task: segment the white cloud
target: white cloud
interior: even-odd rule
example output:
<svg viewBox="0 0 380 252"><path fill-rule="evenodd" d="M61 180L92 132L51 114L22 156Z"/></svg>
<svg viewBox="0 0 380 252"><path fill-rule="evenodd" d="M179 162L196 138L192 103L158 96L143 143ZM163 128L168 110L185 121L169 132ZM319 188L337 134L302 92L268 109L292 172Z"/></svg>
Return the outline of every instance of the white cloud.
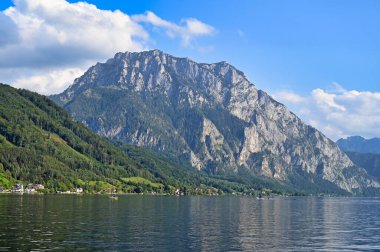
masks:
<svg viewBox="0 0 380 252"><path fill-rule="evenodd" d="M72 82L67 78L73 78L70 73L81 74L78 69L85 70L88 66L111 57L117 52L124 51L139 51L147 49L153 41L149 33L141 23L145 24L146 20L139 20L118 10L112 11L99 9L94 5L84 2L70 3L65 0L14 0L14 6L0 12L0 69L0 73L7 73L7 77L3 77L2 82L9 82L21 87L48 94L60 90ZM180 25L166 21L150 11L141 16L149 16L150 23L154 26L160 28L165 28L166 34L171 37L178 37L183 45L190 46L192 41L196 37L209 35L215 30L210 26L192 18L183 20ZM18 73L12 77L9 73Z"/></svg>
<svg viewBox="0 0 380 252"><path fill-rule="evenodd" d="M328 91L321 89L314 89L308 96L302 96L290 91L281 91L274 94L274 97L279 101L285 104L294 112L301 117L304 121L320 130L334 140L347 136L358 135L365 137L380 137L380 92L375 92L351 90L347 90L340 86L335 85L334 91Z"/></svg>
<svg viewBox="0 0 380 252"><path fill-rule="evenodd" d="M111 56L116 52L121 51L136 51L144 49L149 36L142 26L133 21L129 16L119 11L109 11L97 9L96 6L87 3L81 2L71 4L63 0L55 0L51 1L41 0L17 0L14 7L9 8L3 12L15 25L21 39L16 43L0 48L1 67L9 66L16 67L33 67L37 68L54 65L69 65Z"/></svg>
<svg viewBox="0 0 380 252"><path fill-rule="evenodd" d="M281 91L274 94L273 96L274 98L279 100L280 101L287 103L295 104L299 104L305 102L305 98L293 92L284 90L286 91Z"/></svg>
<svg viewBox="0 0 380 252"><path fill-rule="evenodd" d="M336 94L330 93L327 92L321 89L314 89L312 92L312 96L315 102L316 101L317 102L320 108L326 111L330 111L330 110L334 109L342 111L346 111L346 109L344 106L340 105L335 102Z"/></svg>
<svg viewBox="0 0 380 252"><path fill-rule="evenodd" d="M0 46L6 46L10 44L15 43L20 39L17 31L17 27L15 23L7 16L4 13L0 12L0 35L1 33L0 40Z"/></svg>
<svg viewBox="0 0 380 252"><path fill-rule="evenodd" d="M182 19L181 22L182 25L178 25L176 24L162 19L152 12L148 11L144 14L136 15L132 16L132 19L139 23L142 22L148 23L157 27L164 29L167 35L172 38L180 37L182 42L183 46L187 47L191 46L191 42L193 38L201 36L209 36L215 34L215 28L196 19L192 18Z"/></svg>
<svg viewBox="0 0 380 252"><path fill-rule="evenodd" d="M86 70L79 68L70 68L62 70L53 70L47 71L43 73L38 74L38 73L31 76L17 78L13 83L13 87L29 89L32 87L40 93L43 94L56 94L61 92L65 90L68 85L72 84L73 80L77 77L81 75Z"/></svg>

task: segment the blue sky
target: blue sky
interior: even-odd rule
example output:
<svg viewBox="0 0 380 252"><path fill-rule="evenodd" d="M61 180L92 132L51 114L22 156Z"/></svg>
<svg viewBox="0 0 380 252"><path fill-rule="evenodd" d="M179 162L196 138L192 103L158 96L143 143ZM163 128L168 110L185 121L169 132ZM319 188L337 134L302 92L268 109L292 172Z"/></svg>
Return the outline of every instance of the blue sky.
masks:
<svg viewBox="0 0 380 252"><path fill-rule="evenodd" d="M211 62L225 60L243 70L259 87L272 90L282 86L296 89L302 92L309 92L313 87L327 86L334 82L342 83L346 88L376 91L380 86L380 1L256 1L252 0L226 1L180 1L174 0L152 1L89 1L104 9L119 9L129 14L137 14L150 10L162 18L172 22L178 22L183 18L194 17L216 28L217 32L212 38L200 39L199 46L210 46L214 48L207 53L200 53L194 50L184 50L174 41L163 38L156 34L158 48L175 55L188 56L199 61ZM122 7L119 2L126 3Z"/></svg>
<svg viewBox="0 0 380 252"><path fill-rule="evenodd" d="M250 81L287 105L305 121L320 129L333 139L349 135L358 134L368 137L380 136L380 93L380 1L319 0L309 1L293 0L289 1L221 0L217 1L157 0L89 0L85 2L95 5L96 10L85 7L82 12L89 11L94 18L100 16L99 22L95 28L100 27L102 22L113 23L106 29L111 30L115 27L115 33L107 34L109 44L89 33L88 42L94 49L86 47L85 38L66 38L73 29L64 19L64 12L51 14L54 6L45 2L56 2L69 7L80 1L48 0L24 0L12 1L0 0L0 9L4 10L0 19L10 17L16 24L16 28L0 24L0 32L7 32L9 39L4 41L0 40L0 70L5 82L47 94L62 91L76 75L97 61L104 61L118 51L151 49L156 48L177 56L191 58L196 61L210 63L225 60L245 72ZM20 36L12 34L14 30L26 33L28 25L22 24L22 15L52 23L49 29L36 29L36 35L28 41L28 46L21 46L13 50L9 49L20 40ZM118 28L116 10L120 10L122 14L132 19L132 23ZM117 33L124 35L119 38L129 42L124 45L117 41ZM81 20L78 26L93 26ZM51 38L51 27L59 31ZM25 56L18 58L13 57L16 51ZM46 83L31 87L26 83ZM95 50L98 48L106 48L103 54ZM32 5L41 4L40 9L49 10L44 12ZM15 11L9 12L9 6L15 6ZM44 41L44 30L50 34ZM20 75L14 78L15 68ZM86 34L88 30L84 28L79 31ZM105 14L104 10L110 10L112 14ZM59 84L57 80L65 80L64 84ZM60 26L68 29L59 32ZM42 55L52 55L47 59ZM43 70L50 73L45 76ZM35 47L29 45L36 42ZM53 40L59 38L58 42Z"/></svg>

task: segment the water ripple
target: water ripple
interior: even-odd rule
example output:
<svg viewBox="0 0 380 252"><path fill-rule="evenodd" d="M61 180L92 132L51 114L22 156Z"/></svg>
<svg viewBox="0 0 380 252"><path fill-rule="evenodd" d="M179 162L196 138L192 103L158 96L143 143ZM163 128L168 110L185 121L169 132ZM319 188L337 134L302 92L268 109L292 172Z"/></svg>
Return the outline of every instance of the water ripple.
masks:
<svg viewBox="0 0 380 252"><path fill-rule="evenodd" d="M351 251L367 251L380 250L380 198L319 198L315 197L283 198L279 197L271 200L257 200L251 197L171 197L149 196L120 196L117 202L112 201L106 196L47 195L41 196L18 195L0 195L0 251L60 251L64 250L93 251L266 251L334 251L338 250Z"/></svg>

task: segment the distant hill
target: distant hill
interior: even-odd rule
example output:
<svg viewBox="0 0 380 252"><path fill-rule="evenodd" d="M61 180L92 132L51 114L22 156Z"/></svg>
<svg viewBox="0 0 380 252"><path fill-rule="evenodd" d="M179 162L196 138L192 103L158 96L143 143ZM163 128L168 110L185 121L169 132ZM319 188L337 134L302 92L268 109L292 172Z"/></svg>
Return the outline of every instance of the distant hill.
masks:
<svg viewBox="0 0 380 252"><path fill-rule="evenodd" d="M380 154L380 138L378 138L366 139L360 136L352 136L345 139L340 139L336 142L337 144L343 151L348 152L369 153Z"/></svg>

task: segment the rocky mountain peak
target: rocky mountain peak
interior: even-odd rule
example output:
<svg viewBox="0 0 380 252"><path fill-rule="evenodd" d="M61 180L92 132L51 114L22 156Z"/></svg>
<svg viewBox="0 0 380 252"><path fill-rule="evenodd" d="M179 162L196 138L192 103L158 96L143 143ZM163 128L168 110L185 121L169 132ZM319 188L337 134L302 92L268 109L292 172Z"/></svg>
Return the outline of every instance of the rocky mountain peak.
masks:
<svg viewBox="0 0 380 252"><path fill-rule="evenodd" d="M330 140L317 130L305 124L282 104L276 101L249 81L241 71L224 61L212 64L198 63L186 58L178 58L157 50L134 53L119 53L104 63L99 63L92 67L62 94L51 97L67 109L78 120L83 122L96 132L111 139L149 147L188 161L194 168L203 169L211 173L230 171L237 173L243 168L256 176L263 176L282 181L290 181L292 177L316 177L332 183L348 191L358 190L370 186L376 187L380 185L368 177L362 169L355 167L348 157Z"/></svg>

